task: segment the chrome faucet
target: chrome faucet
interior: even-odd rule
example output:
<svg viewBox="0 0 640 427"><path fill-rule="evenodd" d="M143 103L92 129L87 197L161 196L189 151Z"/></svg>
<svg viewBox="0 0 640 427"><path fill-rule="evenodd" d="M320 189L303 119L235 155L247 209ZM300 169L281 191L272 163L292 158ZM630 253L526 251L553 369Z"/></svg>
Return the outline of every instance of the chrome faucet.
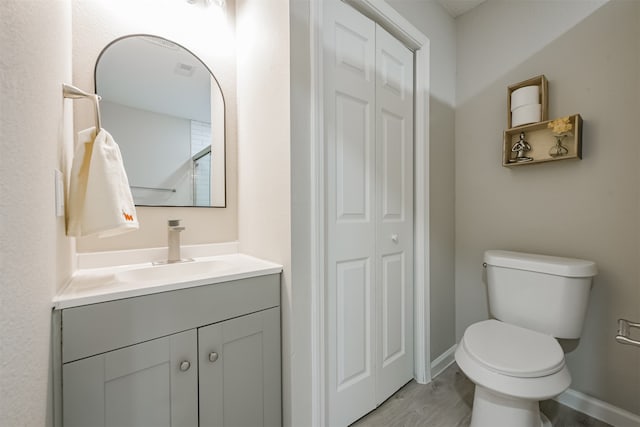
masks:
<svg viewBox="0 0 640 427"><path fill-rule="evenodd" d="M193 259L181 259L181 252L180 233L185 230L185 226L180 226L180 220L168 220L168 258L166 263L177 263L182 262L193 261Z"/></svg>

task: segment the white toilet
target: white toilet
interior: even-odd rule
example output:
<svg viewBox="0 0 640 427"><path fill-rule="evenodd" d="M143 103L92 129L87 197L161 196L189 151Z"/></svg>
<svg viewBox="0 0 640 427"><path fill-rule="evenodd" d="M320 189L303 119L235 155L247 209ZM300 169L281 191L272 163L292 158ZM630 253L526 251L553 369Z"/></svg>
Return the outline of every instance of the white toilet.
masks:
<svg viewBox="0 0 640 427"><path fill-rule="evenodd" d="M470 427L538 427L551 425L539 411L539 401L555 397L568 388L572 378L565 364L564 352L555 338L575 339L580 337L593 277L597 274L596 264L591 261L496 250L485 251L484 261L486 269L490 312L494 318L476 323L467 328L455 354L456 363L476 386Z"/></svg>

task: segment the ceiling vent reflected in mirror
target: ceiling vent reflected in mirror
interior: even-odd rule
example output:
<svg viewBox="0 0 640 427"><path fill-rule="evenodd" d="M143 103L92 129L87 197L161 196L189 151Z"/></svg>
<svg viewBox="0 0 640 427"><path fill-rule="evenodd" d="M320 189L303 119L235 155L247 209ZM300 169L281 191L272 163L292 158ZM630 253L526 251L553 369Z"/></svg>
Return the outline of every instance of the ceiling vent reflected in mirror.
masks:
<svg viewBox="0 0 640 427"><path fill-rule="evenodd" d="M194 66L182 63L177 63L176 68L175 66L174 72L179 75L189 77L193 76L195 70Z"/></svg>

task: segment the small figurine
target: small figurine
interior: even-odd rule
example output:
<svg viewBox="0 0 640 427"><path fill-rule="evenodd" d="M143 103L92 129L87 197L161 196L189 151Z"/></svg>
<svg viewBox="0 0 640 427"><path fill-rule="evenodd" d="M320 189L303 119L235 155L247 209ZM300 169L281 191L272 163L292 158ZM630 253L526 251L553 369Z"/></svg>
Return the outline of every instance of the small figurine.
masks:
<svg viewBox="0 0 640 427"><path fill-rule="evenodd" d="M524 153L531 150L530 144L525 140L525 133L521 132L519 136L519 140L513 145L511 151L516 153L515 159L511 159L510 162L528 162L533 160L533 158L525 156Z"/></svg>

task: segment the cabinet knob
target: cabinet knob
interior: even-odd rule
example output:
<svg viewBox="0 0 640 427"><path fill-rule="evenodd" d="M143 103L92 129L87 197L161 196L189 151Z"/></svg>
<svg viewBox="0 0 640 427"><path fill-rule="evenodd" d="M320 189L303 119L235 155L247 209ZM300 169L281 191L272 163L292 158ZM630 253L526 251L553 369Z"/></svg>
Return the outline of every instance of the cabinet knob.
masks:
<svg viewBox="0 0 640 427"><path fill-rule="evenodd" d="M394 243L398 243L399 240L398 235L399 234L393 234L391 235L391 239Z"/></svg>
<svg viewBox="0 0 640 427"><path fill-rule="evenodd" d="M218 353L216 352L211 352L209 355L209 361L212 362L212 363L217 361L219 357Z"/></svg>
<svg viewBox="0 0 640 427"><path fill-rule="evenodd" d="M188 370L189 370L190 366L191 366L190 362L185 360L180 363L179 369L184 372Z"/></svg>

